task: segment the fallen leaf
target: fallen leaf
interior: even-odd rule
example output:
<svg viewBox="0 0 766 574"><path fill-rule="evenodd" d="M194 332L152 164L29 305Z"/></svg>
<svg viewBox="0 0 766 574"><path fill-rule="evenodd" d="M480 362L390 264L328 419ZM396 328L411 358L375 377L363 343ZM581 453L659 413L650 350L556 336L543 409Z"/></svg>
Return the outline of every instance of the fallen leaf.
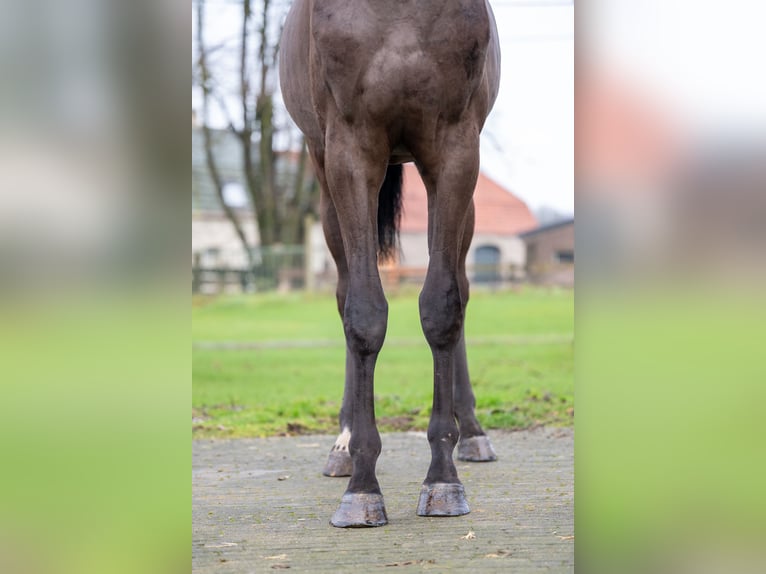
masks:
<svg viewBox="0 0 766 574"><path fill-rule="evenodd" d="M277 478L278 481L283 481L289 479L290 476L289 475L285 475Z"/></svg>
<svg viewBox="0 0 766 574"><path fill-rule="evenodd" d="M474 532L469 530L469 531L466 535L461 537L461 539L472 540L476 538L475 534Z"/></svg>
<svg viewBox="0 0 766 574"><path fill-rule="evenodd" d="M574 540L576 536L572 535L568 535L566 536L558 536L559 539L563 541L566 540Z"/></svg>

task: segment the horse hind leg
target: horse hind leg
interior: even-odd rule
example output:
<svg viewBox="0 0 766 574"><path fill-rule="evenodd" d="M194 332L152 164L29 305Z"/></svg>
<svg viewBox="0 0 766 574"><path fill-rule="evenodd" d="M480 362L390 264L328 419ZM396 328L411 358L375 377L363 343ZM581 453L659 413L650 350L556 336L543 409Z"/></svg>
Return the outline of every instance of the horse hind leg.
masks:
<svg viewBox="0 0 766 574"><path fill-rule="evenodd" d="M471 462L488 462L497 460L496 454L489 438L485 433L475 415L475 399L470 380L467 361L464 328L455 352L454 394L455 416L458 421L460 437L457 447L459 460ZM461 250L459 264L459 279L462 291L465 295L466 304L463 309L464 316L468 300L469 284L465 266L465 262L474 231L475 214L473 203L467 215L466 225L461 244Z"/></svg>
<svg viewBox="0 0 766 574"><path fill-rule="evenodd" d="M446 139L449 152L433 165L420 166L429 195L430 231L429 267L419 302L422 328L432 352L434 367L434 389L433 406L427 434L432 454L430 466L422 487L417 510L420 516L455 516L465 514L470 511L452 456L459 437L459 430L455 420L455 401L454 390L456 357L462 336L464 313L468 294L460 276L461 247L472 196L478 174L478 139L466 143L465 131L454 129Z"/></svg>
<svg viewBox="0 0 766 574"><path fill-rule="evenodd" d="M388 149L374 155L358 142L384 141L378 134L354 133L352 126L332 118L328 125L325 172L329 191L336 211L348 268L348 281L342 315L352 376L349 381L352 430L348 445L352 463L352 471L348 486L330 523L337 527L381 526L388 523L382 494L376 477L375 466L381 450L381 442L374 416L374 369L386 333L388 308L378 272L376 227L378 194L385 175L388 157Z"/></svg>
<svg viewBox="0 0 766 574"><path fill-rule="evenodd" d="M329 249L335 261L338 274L338 282L336 290L336 298L339 313L342 321L345 304L348 284L348 271L337 214L331 199L328 194L326 180L320 163L315 160L315 164L321 167L316 169L320 183L321 191L320 208L324 234ZM342 406L339 415L340 432L333 445L328 456L323 472L323 476L334 477L341 477L350 476L352 472L352 463L349 451L349 444L352 426L352 382L354 377L353 364L350 353L347 347L346 354L345 383Z"/></svg>
<svg viewBox="0 0 766 574"><path fill-rule="evenodd" d="M458 421L460 436L457 447L458 451L457 458L462 461L473 462L491 462L497 460L497 456L489 438L482 428L475 415L475 397L471 385L468 372L464 334L462 334L456 350L455 365L454 398L455 402L455 415Z"/></svg>

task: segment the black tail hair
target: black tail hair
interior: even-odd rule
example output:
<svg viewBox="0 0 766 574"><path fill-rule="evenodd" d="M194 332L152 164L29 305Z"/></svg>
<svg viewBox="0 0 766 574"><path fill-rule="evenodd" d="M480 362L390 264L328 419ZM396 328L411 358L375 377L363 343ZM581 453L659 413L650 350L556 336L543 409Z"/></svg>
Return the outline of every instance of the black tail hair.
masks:
<svg viewBox="0 0 766 574"><path fill-rule="evenodd" d="M394 255L397 243L402 210L402 191L403 169L402 164L394 164L388 166L384 180L380 190L378 202L378 215L377 219L378 231L378 249L379 257L383 260L389 259Z"/></svg>

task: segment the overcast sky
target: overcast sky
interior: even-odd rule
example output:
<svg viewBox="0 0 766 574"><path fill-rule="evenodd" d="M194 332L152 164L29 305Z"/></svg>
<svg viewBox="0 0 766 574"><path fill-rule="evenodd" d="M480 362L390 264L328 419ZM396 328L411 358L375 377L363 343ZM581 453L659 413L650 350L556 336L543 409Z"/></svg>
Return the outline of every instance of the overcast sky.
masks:
<svg viewBox="0 0 766 574"><path fill-rule="evenodd" d="M482 170L522 199L533 209L549 206L565 214L573 214L574 126L573 94L574 86L574 7L565 0L493 0L492 4L497 21L502 53L502 74L500 92L494 109L485 126L482 141ZM239 30L238 19L241 8L220 0L210 3L207 13L208 42L211 46L228 37L235 43ZM197 105L197 95L193 94L192 104Z"/></svg>
<svg viewBox="0 0 766 574"><path fill-rule="evenodd" d="M500 92L494 109L485 126L482 145L482 170L523 199L533 209L546 205L564 213L574 213L574 7L566 2L525 2L517 0L496 0L492 3L500 36L502 56L502 72Z"/></svg>

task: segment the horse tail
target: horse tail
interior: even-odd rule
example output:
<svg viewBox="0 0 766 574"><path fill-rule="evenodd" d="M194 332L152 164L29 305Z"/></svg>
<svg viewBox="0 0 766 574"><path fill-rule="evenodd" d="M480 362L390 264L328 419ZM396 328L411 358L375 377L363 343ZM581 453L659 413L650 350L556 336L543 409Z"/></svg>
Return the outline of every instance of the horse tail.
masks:
<svg viewBox="0 0 766 574"><path fill-rule="evenodd" d="M377 222L378 228L378 250L380 258L384 260L391 258L394 254L398 238L402 209L402 190L403 168L401 164L393 164L388 166L385 177L379 193Z"/></svg>

